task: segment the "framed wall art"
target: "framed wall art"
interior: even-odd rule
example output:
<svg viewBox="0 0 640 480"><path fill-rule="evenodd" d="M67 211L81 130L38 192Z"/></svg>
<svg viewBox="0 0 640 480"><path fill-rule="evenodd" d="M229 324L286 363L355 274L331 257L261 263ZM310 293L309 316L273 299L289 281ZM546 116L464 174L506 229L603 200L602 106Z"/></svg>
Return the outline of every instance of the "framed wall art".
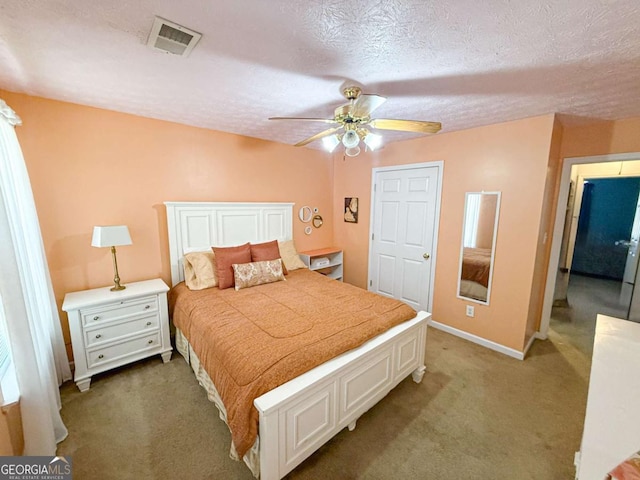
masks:
<svg viewBox="0 0 640 480"><path fill-rule="evenodd" d="M344 221L351 223L358 223L358 197L345 197L344 216Z"/></svg>

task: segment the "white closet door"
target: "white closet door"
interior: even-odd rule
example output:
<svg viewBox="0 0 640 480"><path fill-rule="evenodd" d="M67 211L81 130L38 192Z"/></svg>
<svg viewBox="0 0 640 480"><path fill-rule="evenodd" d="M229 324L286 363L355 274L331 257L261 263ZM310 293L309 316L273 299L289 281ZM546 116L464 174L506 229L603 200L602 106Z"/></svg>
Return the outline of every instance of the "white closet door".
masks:
<svg viewBox="0 0 640 480"><path fill-rule="evenodd" d="M428 311L432 287L431 283L436 230L436 220L440 166L410 169L384 170L375 173L374 186L372 238L370 248L369 290L404 301L415 309Z"/></svg>

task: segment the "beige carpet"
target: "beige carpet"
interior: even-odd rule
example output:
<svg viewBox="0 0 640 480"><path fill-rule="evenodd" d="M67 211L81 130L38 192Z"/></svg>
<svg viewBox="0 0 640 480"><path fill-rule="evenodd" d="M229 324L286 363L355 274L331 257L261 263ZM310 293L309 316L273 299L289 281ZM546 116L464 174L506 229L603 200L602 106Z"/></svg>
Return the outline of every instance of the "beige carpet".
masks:
<svg viewBox="0 0 640 480"><path fill-rule="evenodd" d="M427 344L427 372L420 386L407 379L358 421L355 431L344 430L289 475L290 479L572 479L574 475L573 457L580 444L586 400L589 363L589 357L553 331L548 341L536 341L524 363L434 329L429 329ZM88 392L80 393L72 382L62 387L63 418L69 430L69 437L59 445L59 455L72 455L75 479L251 479L252 475L244 465L228 458L230 434L182 358L176 353L166 366L156 357L95 377Z"/></svg>

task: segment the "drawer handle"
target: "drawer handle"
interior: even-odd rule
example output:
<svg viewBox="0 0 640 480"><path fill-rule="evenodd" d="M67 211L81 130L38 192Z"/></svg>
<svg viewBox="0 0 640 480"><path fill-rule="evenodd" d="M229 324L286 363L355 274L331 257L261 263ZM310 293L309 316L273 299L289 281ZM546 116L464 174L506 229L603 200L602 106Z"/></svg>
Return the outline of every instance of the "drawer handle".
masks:
<svg viewBox="0 0 640 480"><path fill-rule="evenodd" d="M103 336L100 334L98 334L94 337L97 339L101 338Z"/></svg>
<svg viewBox="0 0 640 480"><path fill-rule="evenodd" d="M151 306L150 305L146 305L145 308L145 310L147 310L151 308Z"/></svg>
<svg viewBox="0 0 640 480"><path fill-rule="evenodd" d="M100 317L98 316L94 316L93 319L95 321L100 319Z"/></svg>
<svg viewBox="0 0 640 480"><path fill-rule="evenodd" d="M153 342L153 340L148 340L148 344L152 344Z"/></svg>
<svg viewBox="0 0 640 480"><path fill-rule="evenodd" d="M98 359L100 359L104 358L104 355L102 354L101 353L98 357Z"/></svg>
<svg viewBox="0 0 640 480"><path fill-rule="evenodd" d="M152 323L153 322L149 321L145 324L148 326L152 325Z"/></svg>

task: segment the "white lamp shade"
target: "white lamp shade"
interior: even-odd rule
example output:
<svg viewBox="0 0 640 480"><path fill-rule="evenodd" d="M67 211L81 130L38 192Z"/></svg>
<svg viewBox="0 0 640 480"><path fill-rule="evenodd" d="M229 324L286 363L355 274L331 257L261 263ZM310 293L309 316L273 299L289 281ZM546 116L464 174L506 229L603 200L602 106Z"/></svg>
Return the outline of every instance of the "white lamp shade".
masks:
<svg viewBox="0 0 640 480"><path fill-rule="evenodd" d="M131 238L128 229L126 225L119 225L117 226L96 226L94 227L91 245L94 247L106 247L128 245L132 244Z"/></svg>
<svg viewBox="0 0 640 480"><path fill-rule="evenodd" d="M378 134L372 133L368 133L365 137L363 141L371 151L373 151L380 147L382 143L382 136Z"/></svg>
<svg viewBox="0 0 640 480"><path fill-rule="evenodd" d="M325 137L321 140L323 141L323 145L328 152L332 153L339 144L340 144L340 140L338 139L337 135L333 135Z"/></svg>
<svg viewBox="0 0 640 480"><path fill-rule="evenodd" d="M358 146L360 140L359 136L355 130L347 130L342 138L342 142L345 148L350 149Z"/></svg>

